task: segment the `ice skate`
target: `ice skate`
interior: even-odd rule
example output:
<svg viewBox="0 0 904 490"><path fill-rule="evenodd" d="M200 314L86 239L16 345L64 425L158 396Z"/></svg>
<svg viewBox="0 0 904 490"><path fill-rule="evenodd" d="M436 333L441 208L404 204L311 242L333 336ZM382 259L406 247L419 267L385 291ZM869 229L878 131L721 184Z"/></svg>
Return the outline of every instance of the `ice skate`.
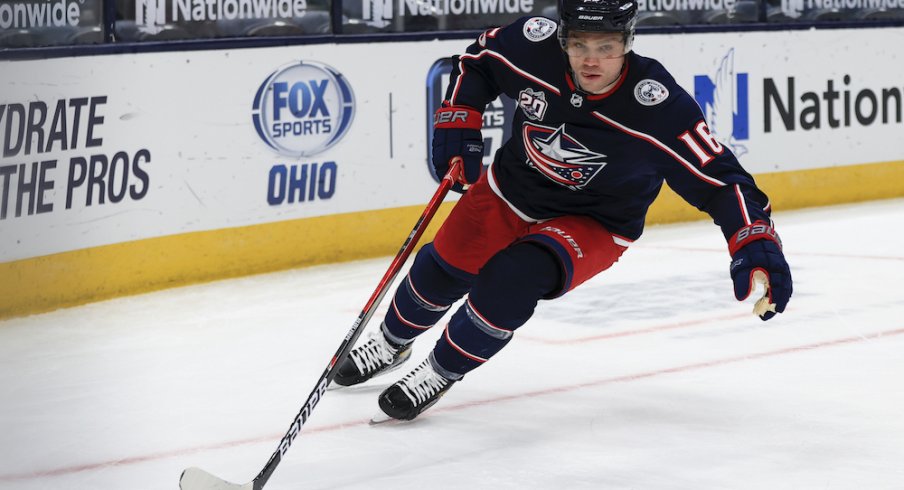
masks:
<svg viewBox="0 0 904 490"><path fill-rule="evenodd" d="M370 332L368 339L364 343L353 349L339 367L333 382L340 386L350 386L362 383L378 375L394 370L407 360L411 354L411 347L392 343L386 339L382 331Z"/></svg>
<svg viewBox="0 0 904 490"><path fill-rule="evenodd" d="M379 405L384 414L392 419L405 420L411 420L436 403L439 399L456 381L445 377L437 372L433 365L432 356L426 359L412 371L400 380L392 385L381 393L378 400ZM373 419L375 423L387 420L378 415Z"/></svg>

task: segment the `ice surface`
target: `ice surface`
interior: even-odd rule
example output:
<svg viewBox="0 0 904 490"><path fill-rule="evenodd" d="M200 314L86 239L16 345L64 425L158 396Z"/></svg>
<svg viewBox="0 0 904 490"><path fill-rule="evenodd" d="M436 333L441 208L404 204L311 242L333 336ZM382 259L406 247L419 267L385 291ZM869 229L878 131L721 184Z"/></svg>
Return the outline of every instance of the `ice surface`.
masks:
<svg viewBox="0 0 904 490"><path fill-rule="evenodd" d="M734 301L723 237L711 222L651 227L616 266L559 300L544 303L504 351L455 386L439 404L412 423L369 424L379 391L406 371L398 371L367 386L328 392L268 483L267 489L524 489L904 489L904 286L904 199L861 204L775 214L793 272L795 293L786 313L767 323L750 314L755 297L742 304ZM289 271L181 288L0 322L0 489L131 490L176 489L182 469L196 465L236 484L249 482L264 465L391 260L387 258ZM416 343L412 367L426 355L440 332L437 327Z"/></svg>

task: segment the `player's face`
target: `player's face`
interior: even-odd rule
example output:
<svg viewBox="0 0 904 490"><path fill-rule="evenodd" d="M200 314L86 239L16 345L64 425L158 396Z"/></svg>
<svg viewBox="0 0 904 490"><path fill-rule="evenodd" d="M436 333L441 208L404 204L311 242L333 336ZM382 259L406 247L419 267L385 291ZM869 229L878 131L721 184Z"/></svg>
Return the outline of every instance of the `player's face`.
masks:
<svg viewBox="0 0 904 490"><path fill-rule="evenodd" d="M570 65L579 85L588 92L597 94L605 92L618 78L624 61L625 49L624 38L621 33L607 33L571 32L563 44L568 57Z"/></svg>

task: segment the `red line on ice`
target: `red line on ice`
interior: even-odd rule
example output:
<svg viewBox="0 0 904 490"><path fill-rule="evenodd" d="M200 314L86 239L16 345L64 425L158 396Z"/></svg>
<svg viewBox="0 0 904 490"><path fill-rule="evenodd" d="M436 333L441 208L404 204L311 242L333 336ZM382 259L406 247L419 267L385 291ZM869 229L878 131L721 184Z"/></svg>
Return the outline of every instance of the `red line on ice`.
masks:
<svg viewBox="0 0 904 490"><path fill-rule="evenodd" d="M632 330L628 330L589 336L563 339L546 339L522 334L518 336L519 339L539 343L555 345L584 343L585 342L638 335L688 327L723 321L740 319L749 317L750 313L736 313L729 315L671 323L657 326Z"/></svg>
<svg viewBox="0 0 904 490"><path fill-rule="evenodd" d="M904 327L866 335L830 340L769 351L713 360L627 375L611 377L570 385L555 387L446 406L431 410L428 415L465 409L490 404L551 394L575 391L586 388L645 379L667 374L679 373L720 366L835 346L882 339L904 334ZM223 449L250 444L270 443L277 444L283 434L270 435L157 453L102 462L15 474L0 475L0 482L33 479L63 475L86 471L136 464L205 451ZM355 428L368 425L368 418L307 429L303 433L330 432L347 428Z"/></svg>

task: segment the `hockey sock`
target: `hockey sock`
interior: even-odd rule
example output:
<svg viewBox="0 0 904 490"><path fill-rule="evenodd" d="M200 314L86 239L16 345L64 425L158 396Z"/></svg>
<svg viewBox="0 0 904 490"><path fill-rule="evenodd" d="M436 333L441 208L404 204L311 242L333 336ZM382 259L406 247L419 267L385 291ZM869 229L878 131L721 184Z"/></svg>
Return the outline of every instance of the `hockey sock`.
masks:
<svg viewBox="0 0 904 490"><path fill-rule="evenodd" d="M560 264L554 255L544 247L530 242L521 242L496 254L481 270L467 300L452 317L444 333L434 348L434 356L436 363L447 371L463 375L479 366L502 349L512 338L514 330L524 324L532 315L539 300L559 286L561 270Z"/></svg>
<svg viewBox="0 0 904 490"><path fill-rule="evenodd" d="M383 332L390 341L396 344L406 344L431 327L444 315L450 306L467 292L470 286L470 281L450 274L439 264L432 252L432 244L428 244L419 251L409 272L396 291L384 321Z"/></svg>

